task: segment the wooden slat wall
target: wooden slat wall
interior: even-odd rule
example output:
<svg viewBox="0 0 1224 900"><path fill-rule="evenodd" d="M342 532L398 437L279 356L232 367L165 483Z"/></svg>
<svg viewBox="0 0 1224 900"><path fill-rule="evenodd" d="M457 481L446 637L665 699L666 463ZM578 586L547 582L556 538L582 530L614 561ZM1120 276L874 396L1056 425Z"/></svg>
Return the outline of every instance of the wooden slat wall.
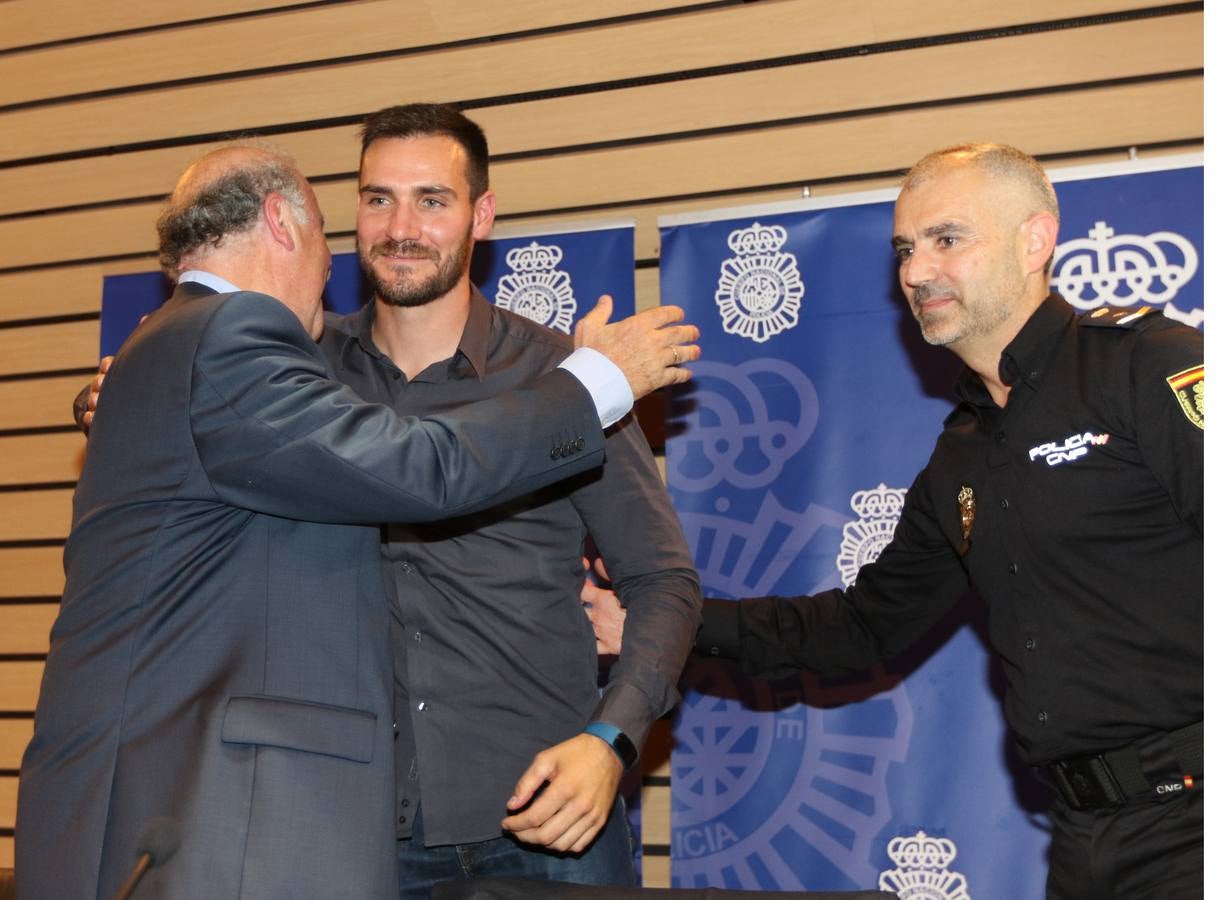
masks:
<svg viewBox="0 0 1224 900"><path fill-rule="evenodd" d="M419 0L407 18L398 0L205 0L90 4L80 0L8 0L0 5L0 375L0 865L11 865L17 775L63 575L59 560L84 441L71 428L69 402L96 364L101 277L155 268L152 223L160 199L189 161L230 134L263 134L294 154L316 185L336 252L351 251L358 122L374 108L417 99L461 103L489 132L501 223L516 226L605 217L637 219L638 306L659 302L657 215L734 205L886 186L925 151L964 139L1003 139L1060 164L1122 158L1131 146L1145 155L1202 148L1203 4L1161 4L1146 0L1032 0L1024 5L967 0L914 12L903 0L759 0L753 3L688 0L506 0L492 5ZM646 884L667 884L667 728L664 722L652 736L643 792Z"/></svg>
<svg viewBox="0 0 1224 900"><path fill-rule="evenodd" d="M236 15L298 5L293 2L274 2L270 0L162 0L153 4L105 3L83 3L78 0L7 0L0 12L0 51L134 30L197 21L207 18Z"/></svg>

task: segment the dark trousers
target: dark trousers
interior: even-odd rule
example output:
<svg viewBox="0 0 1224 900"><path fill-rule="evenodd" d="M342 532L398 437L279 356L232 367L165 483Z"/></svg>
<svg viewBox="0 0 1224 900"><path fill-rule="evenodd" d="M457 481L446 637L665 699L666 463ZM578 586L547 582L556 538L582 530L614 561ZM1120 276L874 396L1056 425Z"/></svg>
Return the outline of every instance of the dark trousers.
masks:
<svg viewBox="0 0 1224 900"><path fill-rule="evenodd" d="M519 843L506 836L473 843L428 847L419 839L423 832L419 805L413 828L413 838L398 840L398 857L400 900L428 900L432 886L439 882L484 878L510 878L623 887L637 886L637 878L633 863L632 843L622 797L618 797L599 836L582 854L561 854Z"/></svg>
<svg viewBox="0 0 1224 900"><path fill-rule="evenodd" d="M1050 812L1053 830L1049 856L1047 900L1186 900L1204 897L1203 794L1201 782L1195 789L1164 802L1140 798L1113 810L1073 811L1061 799L1056 801Z"/></svg>

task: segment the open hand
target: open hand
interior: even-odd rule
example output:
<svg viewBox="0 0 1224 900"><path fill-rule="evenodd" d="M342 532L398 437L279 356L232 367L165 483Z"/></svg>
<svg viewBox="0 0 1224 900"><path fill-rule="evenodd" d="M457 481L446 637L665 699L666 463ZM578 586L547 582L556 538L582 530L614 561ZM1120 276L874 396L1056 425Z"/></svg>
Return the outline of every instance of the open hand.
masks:
<svg viewBox="0 0 1224 900"><path fill-rule="evenodd" d="M682 364L698 360L701 349L694 343L700 335L696 326L679 324L683 318L683 311L677 306L660 306L641 312L615 323L608 322L612 309L612 298L608 295L602 295L593 309L577 323L574 333L576 347L589 347L602 353L621 369L629 382L634 398L638 399L658 388L684 382L691 378L691 373Z"/></svg>

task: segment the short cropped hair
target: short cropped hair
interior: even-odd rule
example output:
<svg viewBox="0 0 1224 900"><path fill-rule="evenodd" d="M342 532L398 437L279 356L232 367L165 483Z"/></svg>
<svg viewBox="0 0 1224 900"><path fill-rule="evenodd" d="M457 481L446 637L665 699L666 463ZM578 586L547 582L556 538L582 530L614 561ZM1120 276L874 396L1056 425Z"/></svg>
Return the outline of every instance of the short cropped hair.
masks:
<svg viewBox="0 0 1224 900"><path fill-rule="evenodd" d="M305 226L310 219L300 176L291 158L267 154L257 161L238 165L198 187L193 185L181 194L176 190L158 219L159 261L163 270L174 278L180 271L183 257L208 245L218 247L226 237L250 231L258 220L264 199L271 193L277 193L287 200L296 220Z"/></svg>
<svg viewBox="0 0 1224 900"><path fill-rule="evenodd" d="M415 103L390 107L373 113L366 118L362 127L362 157L374 141L385 138L410 138L428 136L446 136L455 140L465 151L467 158L466 174L472 202L489 190L489 152L487 139L481 127L462 113L458 108L450 105L431 103Z"/></svg>
<svg viewBox="0 0 1224 900"><path fill-rule="evenodd" d="M1051 183L1042 166L1030 155L1012 146L994 143L967 143L936 151L925 156L908 171L901 185L902 191L919 186L950 162L961 162L975 165L991 175L1017 182L1024 186L1032 203L1029 213L1046 212L1059 219L1058 201Z"/></svg>

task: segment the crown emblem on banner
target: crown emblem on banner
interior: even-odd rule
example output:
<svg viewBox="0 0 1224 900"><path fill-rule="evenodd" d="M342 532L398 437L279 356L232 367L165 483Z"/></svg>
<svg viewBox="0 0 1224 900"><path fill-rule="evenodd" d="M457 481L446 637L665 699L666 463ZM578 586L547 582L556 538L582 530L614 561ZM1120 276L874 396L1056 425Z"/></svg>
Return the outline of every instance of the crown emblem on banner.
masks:
<svg viewBox="0 0 1224 900"><path fill-rule="evenodd" d="M856 491L852 496L850 503L851 509L860 516L873 518L878 517L888 517L895 518L899 515L905 499L906 490L889 488L882 483L875 489Z"/></svg>
<svg viewBox="0 0 1224 900"><path fill-rule="evenodd" d="M890 488L882 483L876 489L856 491L850 499L850 507L860 518L846 524L843 528L843 536L838 557L836 561L844 586L848 587L856 580L858 572L863 566L875 561L892 538L904 501L906 490Z"/></svg>
<svg viewBox="0 0 1224 900"><path fill-rule="evenodd" d="M510 249L504 257L512 272L499 278L494 299L496 305L566 334L570 333L577 308L569 273L557 269L563 258L563 250L557 245L542 245L534 241L527 245Z"/></svg>
<svg viewBox="0 0 1224 900"><path fill-rule="evenodd" d="M780 226L764 226L755 221L750 227L732 231L726 242L738 256L778 252L788 238L786 230Z"/></svg>
<svg viewBox="0 0 1224 900"><path fill-rule="evenodd" d="M894 837L887 846L887 853L897 867L880 874L878 885L881 890L892 891L905 900L971 900L965 877L959 873L949 871L948 867L958 854L955 842L945 838L932 838L920 829L915 835Z"/></svg>
<svg viewBox="0 0 1224 900"><path fill-rule="evenodd" d="M529 245L512 249L506 254L506 263L514 272L535 272L555 269L560 263L563 257L563 253L559 246L551 245L541 245L533 241Z"/></svg>
<svg viewBox="0 0 1224 900"><path fill-rule="evenodd" d="M897 866L908 869L945 870L957 856L957 849L953 841L945 838L932 838L920 829L914 836L899 836L892 839L887 846L887 854Z"/></svg>
<svg viewBox="0 0 1224 900"><path fill-rule="evenodd" d="M1169 231L1158 231L1147 235L1118 233L1104 221L1097 221L1084 237L1070 240L1056 246L1052 270L1051 286L1073 305L1082 310L1089 310L1106 305L1127 307L1142 303L1152 305L1168 304L1164 314L1196 327L1202 320L1202 311L1196 309L1184 314L1171 305L1181 288L1192 280L1199 268L1199 255L1193 244L1182 235Z"/></svg>
<svg viewBox="0 0 1224 900"><path fill-rule="evenodd" d="M726 242L736 255L722 262L715 300L720 312L724 331L762 343L797 324L800 305L805 289L794 254L780 252L788 237L786 229L780 226L764 226L755 221L751 226L732 231Z"/></svg>

